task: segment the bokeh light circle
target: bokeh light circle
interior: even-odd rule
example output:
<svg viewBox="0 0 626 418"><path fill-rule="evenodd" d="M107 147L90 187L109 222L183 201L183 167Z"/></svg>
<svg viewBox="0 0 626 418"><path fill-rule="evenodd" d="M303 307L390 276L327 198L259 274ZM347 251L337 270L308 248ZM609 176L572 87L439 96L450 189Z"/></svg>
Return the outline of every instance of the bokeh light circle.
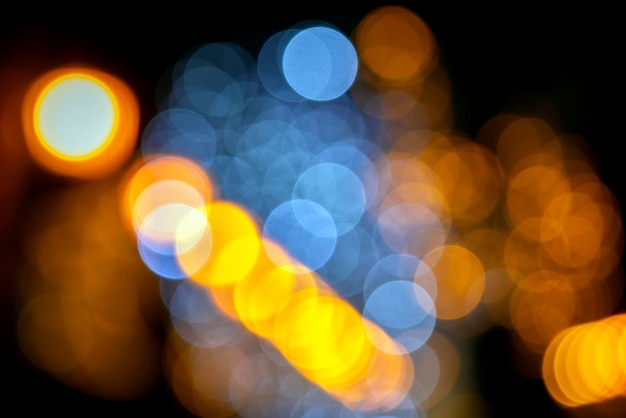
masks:
<svg viewBox="0 0 626 418"><path fill-rule="evenodd" d="M414 283L404 280L394 280L386 283L378 287L367 299L362 316L376 323L392 338L397 342L399 346L393 347L391 354L401 354L417 350L426 343L433 331L436 323L435 307L432 297L422 288ZM388 347L378 347L385 351Z"/></svg>
<svg viewBox="0 0 626 418"><path fill-rule="evenodd" d="M285 49L282 62L283 71L286 79L289 84L297 93L310 100L321 101L326 101L334 99L345 93L353 83L357 73L358 61L354 47L344 35L333 29L325 27L311 27L300 32L291 39Z"/></svg>
<svg viewBox="0 0 626 418"><path fill-rule="evenodd" d="M56 174L79 178L90 179L103 177L115 171L130 157L138 136L139 111L136 97L127 85L112 75L90 68L68 67L56 69L44 74L32 83L22 105L22 125L29 152L38 164Z"/></svg>
<svg viewBox="0 0 626 418"><path fill-rule="evenodd" d="M325 264L332 255L335 249L337 241L337 229L331 215L320 205L312 201L303 199L294 199L281 204L272 211L266 220L263 232L263 236L280 244L297 260L302 264L302 268L316 270Z"/></svg>

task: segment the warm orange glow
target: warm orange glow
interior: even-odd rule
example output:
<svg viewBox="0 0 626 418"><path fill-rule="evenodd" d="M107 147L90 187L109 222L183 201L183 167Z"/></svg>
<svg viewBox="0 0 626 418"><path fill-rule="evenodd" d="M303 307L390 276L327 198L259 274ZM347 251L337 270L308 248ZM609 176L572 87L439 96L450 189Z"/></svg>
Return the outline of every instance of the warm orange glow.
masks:
<svg viewBox="0 0 626 418"><path fill-rule="evenodd" d="M501 268L505 266L504 257L504 250L507 239L507 231L500 228L494 228L486 226L482 226L476 229L473 229L461 235L460 239L464 247L473 252L480 260L486 270Z"/></svg>
<svg viewBox="0 0 626 418"><path fill-rule="evenodd" d="M89 179L103 177L117 170L130 156L137 140L139 119L139 110L137 100L130 88L120 80L111 75L95 69L83 67L68 67L52 70L35 80L26 94L22 108L22 123L28 149L35 161L45 168L59 175Z"/></svg>
<svg viewBox="0 0 626 418"><path fill-rule="evenodd" d="M510 306L510 313L514 329L523 340L529 349L542 353L550 342L559 332L573 324L578 308L578 299L576 293L565 276L555 271L542 270L528 276L520 282L511 297Z"/></svg>
<svg viewBox="0 0 626 418"><path fill-rule="evenodd" d="M362 19L356 30L356 38L355 42L358 53L366 67L378 76L391 83L405 83L409 81L418 79L428 73L434 60L436 47L435 41L427 25L416 15L406 8L395 6L386 6L375 10Z"/></svg>
<svg viewBox="0 0 626 418"><path fill-rule="evenodd" d="M566 267L579 268L589 264L594 258L598 257L601 251L602 235L604 229L602 215L598 207L587 195L576 193L569 193L556 198L546 210L541 227L541 244L550 257L559 264Z"/></svg>
<svg viewBox="0 0 626 418"><path fill-rule="evenodd" d="M184 203L196 208L199 198L204 204L213 200L215 191L209 177L198 164L186 158L172 155L156 155L146 160L138 160L126 173L121 185L120 194L120 200L122 215L129 231L134 235L141 225L144 219L151 211L164 204L171 203ZM157 187L150 193L150 186L162 181L166 181L169 183L161 183L167 191ZM139 200L140 206L136 205Z"/></svg>
<svg viewBox="0 0 626 418"><path fill-rule="evenodd" d="M565 406L572 407L591 404L624 395L626 388L626 371L623 366L624 333L626 329L626 318L623 314L611 316L596 322L591 322L566 329L552 341L546 351L542 368L544 381L548 390L555 400Z"/></svg>
<svg viewBox="0 0 626 418"><path fill-rule="evenodd" d="M562 161L562 156L560 145L554 132L545 121L535 118L524 118L513 115L502 115L497 117L492 121L488 122L489 126L485 130L493 129L497 131L501 127L495 144L496 154L506 173L514 174L519 170L535 165L548 165L545 161ZM506 126L500 126L505 122Z"/></svg>
<svg viewBox="0 0 626 418"><path fill-rule="evenodd" d="M422 261L430 267L437 280L438 287L435 299L436 314L438 318L450 320L461 318L474 309L481 299L485 285L484 269L478 257L464 247L456 245L446 245L434 249L424 256Z"/></svg>
<svg viewBox="0 0 626 418"><path fill-rule="evenodd" d="M441 190L444 194L449 205L453 219L460 224L467 225L475 224L484 220L493 213L500 201L503 189L504 179L500 166L494 155L485 148L468 141L457 146L440 157L433 166L442 186Z"/></svg>
<svg viewBox="0 0 626 418"><path fill-rule="evenodd" d="M114 400L133 399L148 392L158 377L158 342L148 321L156 318L159 300L153 285L154 278L149 274L136 251L136 244L125 231L118 209L116 184L108 181L66 189L49 196L41 196L35 212L30 213L24 243L25 254L30 265L27 274L20 278L21 296L23 304L17 326L18 337L22 351L34 365L50 373L63 383L99 398Z"/></svg>
<svg viewBox="0 0 626 418"><path fill-rule="evenodd" d="M168 368L168 376L171 385L177 397L186 408L197 416L222 418L231 417L235 412L229 397L229 380L238 364L245 360L245 354L236 346L223 346L211 348L199 347L191 345L178 348L174 347L174 343L170 342L167 347L167 354L172 358Z"/></svg>
<svg viewBox="0 0 626 418"><path fill-rule="evenodd" d="M571 337L571 330L569 329L563 331L559 334L551 341L544 354L542 365L542 377L547 390L556 401L565 406L574 406L575 404L571 402L562 389L557 378L557 371L556 365L557 353L559 356L559 361L561 361L562 355L561 346L562 348L562 343ZM561 370L557 370L560 374Z"/></svg>
<svg viewBox="0 0 626 418"><path fill-rule="evenodd" d="M557 168L549 166L542 166L536 165L519 172L513 177L509 179L506 201L507 214L513 227L517 227L526 238L538 242L541 238L541 225L545 212L554 199L569 191L569 187L564 180L565 176L563 172Z"/></svg>
<svg viewBox="0 0 626 418"><path fill-rule="evenodd" d="M390 190L384 198L379 209L381 213L388 209L405 204L410 205L417 205L426 208L438 217L443 227L445 232L448 232L450 227L450 211L448 203L445 197L439 189L425 183L415 182L402 184ZM416 222L420 221L416 217Z"/></svg>
<svg viewBox="0 0 626 418"><path fill-rule="evenodd" d="M580 379L583 383L578 387L580 398L589 402L610 398L622 394L626 388L626 375L620 365L619 352L614 348L619 347L619 333L623 332L624 326L623 318L618 327L606 320L597 322L587 330L587 333L580 342L579 359L586 359L578 363Z"/></svg>
<svg viewBox="0 0 626 418"><path fill-rule="evenodd" d="M22 309L17 322L17 335L22 351L30 361L38 367L48 372L55 373L66 373L80 366L88 355L94 342L94 319L91 313L77 301L60 293L41 296L34 298Z"/></svg>

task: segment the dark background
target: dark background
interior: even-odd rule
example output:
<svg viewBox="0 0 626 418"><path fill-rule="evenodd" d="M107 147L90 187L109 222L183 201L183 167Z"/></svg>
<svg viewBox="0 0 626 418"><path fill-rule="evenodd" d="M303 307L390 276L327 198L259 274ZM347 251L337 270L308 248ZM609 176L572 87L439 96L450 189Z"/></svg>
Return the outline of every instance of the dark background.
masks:
<svg viewBox="0 0 626 418"><path fill-rule="evenodd" d="M76 61L89 63L126 81L138 96L141 107L141 128L154 115L156 87L161 76L189 48L204 43L226 41L237 43L255 54L270 35L305 20L325 20L348 34L368 12L383 4L402 4L416 12L432 30L439 46L441 64L447 69L451 80L455 127L473 137L489 118L508 110L541 116L558 114L561 122L558 132L577 134L585 138L593 153L602 179L614 193L622 207L625 195L623 179L624 105L624 68L621 64L625 36L620 12L595 3L561 8L537 2L510 2L494 7L453 4L449 2L366 2L357 7L323 6L314 2L278 5L261 2L248 6L234 2L204 2L193 5L178 1L164 6L153 5L134 12L127 6L90 3L78 9L30 10L5 14L0 20L0 72L12 69L34 72ZM4 389L0 389L0 416L26 416L38 412L61 413L67 416L107 416L156 413L160 416L190 416L176 400L165 381L144 397L130 402L114 403L92 398L58 383L53 378L31 366L21 355L15 342L14 327L16 314L12 297L12 276L15 272L10 257L15 232L9 223L0 236L0 247L6 254L2 258L0 296L0 371ZM485 334L477 341L475 354L476 388L489 405L494 417L565 416L549 397L540 381L522 377L515 371L510 359L512 349L506 331L496 328ZM18 209L27 202L29 194L55 181L44 174L35 174L31 179L29 188L16 197ZM2 181L10 181L1 168ZM623 303L618 310L626 313Z"/></svg>

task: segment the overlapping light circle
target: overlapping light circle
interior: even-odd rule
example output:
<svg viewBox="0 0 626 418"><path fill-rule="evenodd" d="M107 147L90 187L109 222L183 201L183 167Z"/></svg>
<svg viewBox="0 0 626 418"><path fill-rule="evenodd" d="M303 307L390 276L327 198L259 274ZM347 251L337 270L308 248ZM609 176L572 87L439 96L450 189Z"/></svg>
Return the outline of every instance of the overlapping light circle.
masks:
<svg viewBox="0 0 626 418"><path fill-rule="evenodd" d="M351 86L356 76L358 64L356 51L348 39L340 32L330 28L317 26L305 29L299 32L290 39L283 52L282 67L285 77L290 86L299 94L308 100L325 101L335 99L346 92Z"/></svg>

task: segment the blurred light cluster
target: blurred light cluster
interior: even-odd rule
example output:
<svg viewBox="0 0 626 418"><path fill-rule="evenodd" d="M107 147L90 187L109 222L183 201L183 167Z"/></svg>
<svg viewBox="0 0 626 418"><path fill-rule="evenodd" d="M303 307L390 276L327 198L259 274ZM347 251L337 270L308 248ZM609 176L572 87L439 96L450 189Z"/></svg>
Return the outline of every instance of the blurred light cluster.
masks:
<svg viewBox="0 0 626 418"><path fill-rule="evenodd" d="M579 138L556 135L546 123L538 119L501 116L489 122L484 129L485 139L500 129L495 152L506 174L507 182L503 208L508 227L502 249L502 261L514 285L510 295L509 310L511 325L527 350L542 354L550 342L560 331L572 325L597 319L611 314L619 302L623 289L623 275L620 263L623 250L623 227L619 208L614 196L600 180L587 157L586 150Z"/></svg>
<svg viewBox="0 0 626 418"><path fill-rule="evenodd" d="M524 375L543 379L549 392L563 407L574 407L626 395L625 329L622 316L612 316L622 294L623 225L616 199L598 176L582 138L558 134L543 120L508 113L488 120L474 140L454 130L448 76L438 61L438 46L428 26L413 11L389 5L369 12L348 36L325 22L304 23L269 37L255 57L237 44L224 42L199 45L186 52L163 77L157 91L159 110L138 134L138 104L128 87L116 78L94 69L68 67L49 72L31 84L22 106L23 135L33 160L55 174L93 180L53 196L43 196L29 218L23 246L28 259L21 283L22 307L17 326L20 348L32 363L72 386L99 397L117 399L134 398L154 384L161 367L156 338L149 328L160 302L168 308L170 327L164 352L165 372L175 396L193 414L205 417L409 417L479 416L489 410L477 392L463 381L471 338L496 325L510 329ZM160 297L151 298L150 280L158 276ZM136 147L139 155L125 167Z"/></svg>
<svg viewBox="0 0 626 418"><path fill-rule="evenodd" d="M624 314L608 316L599 320L570 327L557 335L550 343L546 351L543 362L543 374L545 383L552 397L564 406L571 407L598 403L624 395L626 380L625 338Z"/></svg>
<svg viewBox="0 0 626 418"><path fill-rule="evenodd" d="M58 193L45 193L28 214L29 223L24 226L23 250L27 261L19 279L19 295L23 304L17 320L17 338L22 351L28 360L66 384L94 396L105 399L126 400L140 396L152 387L159 377L160 349L158 340L151 328L151 320L158 311L158 294L151 290L153 278L142 266L136 251L136 244L121 226L116 183L109 180L103 183L89 183Z"/></svg>

